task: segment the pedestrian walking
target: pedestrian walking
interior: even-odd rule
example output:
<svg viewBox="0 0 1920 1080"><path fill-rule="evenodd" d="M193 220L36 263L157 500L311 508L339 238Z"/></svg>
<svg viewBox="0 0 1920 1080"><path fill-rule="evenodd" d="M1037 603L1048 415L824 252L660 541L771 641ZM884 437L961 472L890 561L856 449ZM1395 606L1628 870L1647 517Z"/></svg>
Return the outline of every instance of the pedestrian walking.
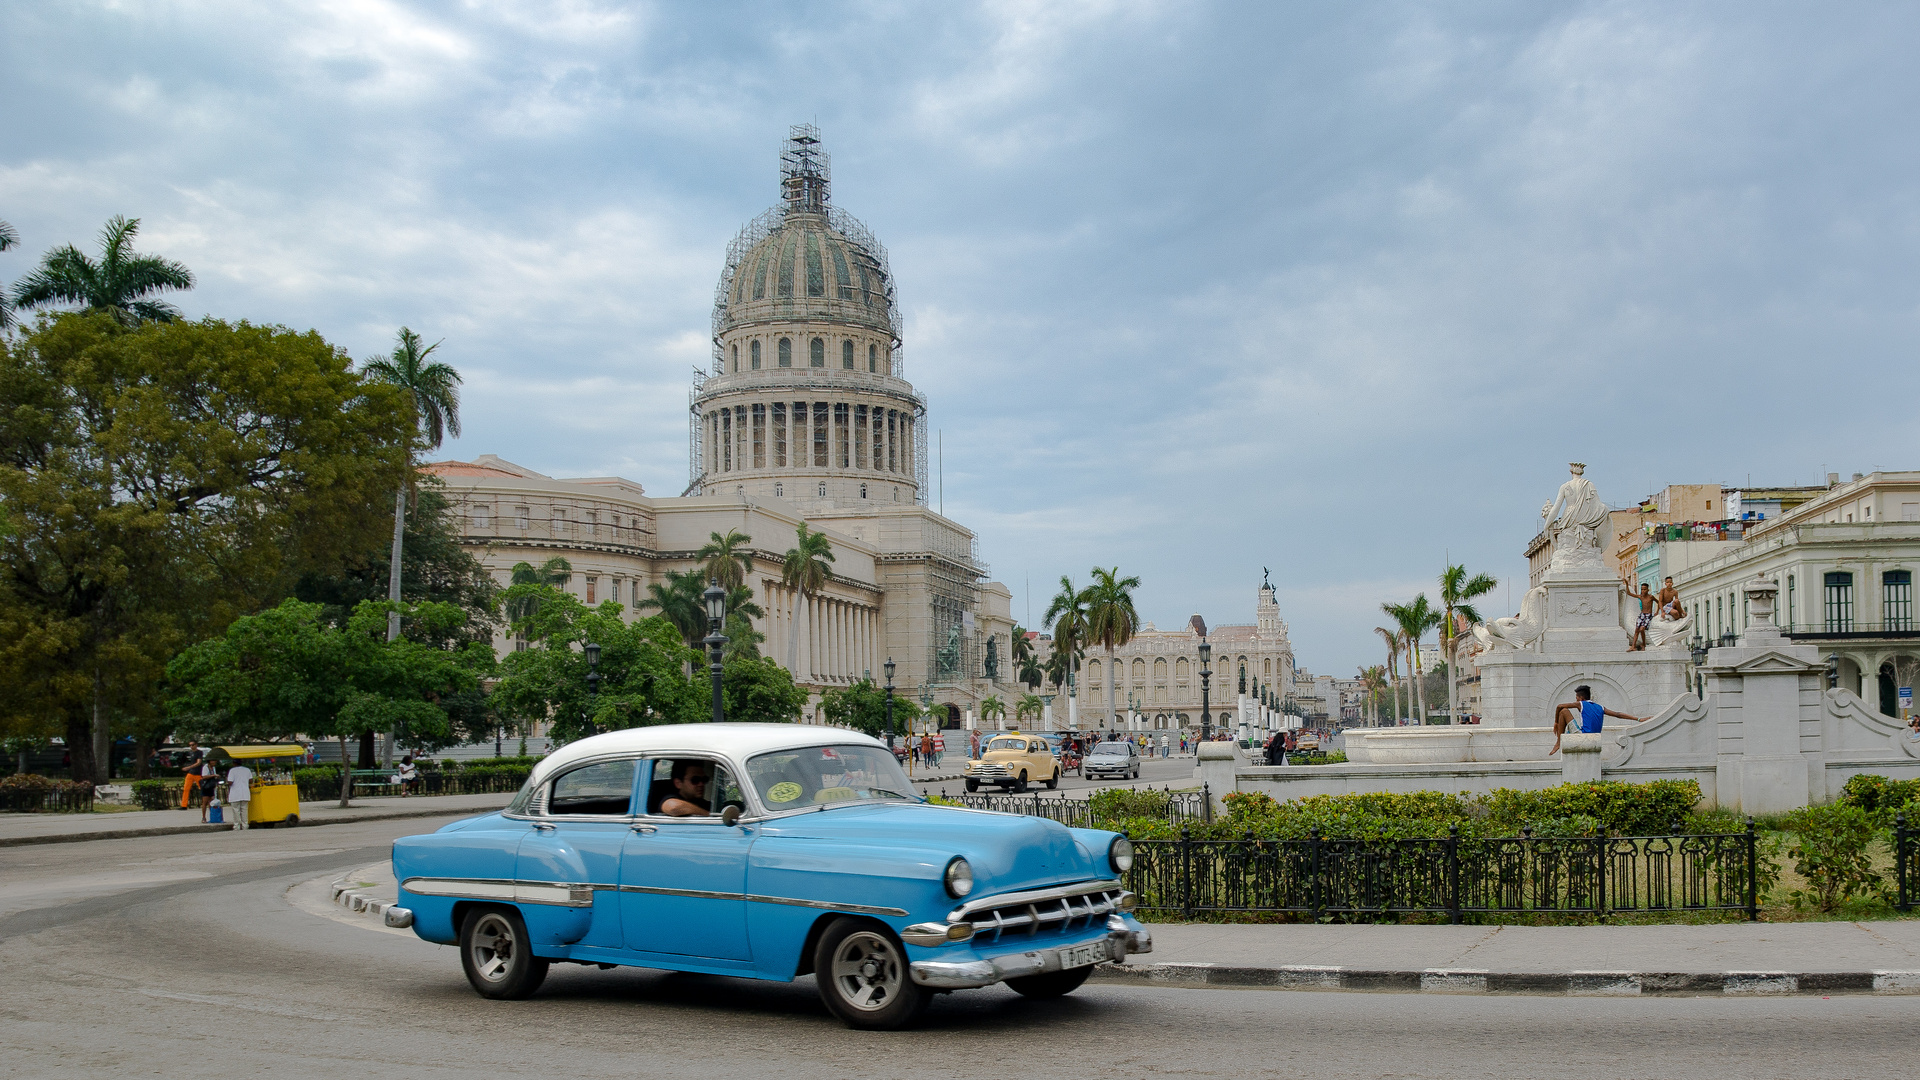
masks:
<svg viewBox="0 0 1920 1080"><path fill-rule="evenodd" d="M226 804L234 819L234 829L242 831L248 830L248 810L250 803L250 785L254 772L243 763L236 763L229 771L227 776L228 790Z"/></svg>
<svg viewBox="0 0 1920 1080"><path fill-rule="evenodd" d="M184 763L184 777L179 808L188 809L192 806L197 795L201 764L205 759L205 752L199 748L197 740L190 740L186 759Z"/></svg>
<svg viewBox="0 0 1920 1080"><path fill-rule="evenodd" d="M1165 759L1170 756L1170 740L1168 735L1163 734L1159 737L1160 747L1160 758Z"/></svg>
<svg viewBox="0 0 1920 1080"><path fill-rule="evenodd" d="M936 732L931 738L932 746L933 764L937 767L944 752L944 736Z"/></svg>
<svg viewBox="0 0 1920 1080"><path fill-rule="evenodd" d="M213 762L203 761L195 767L196 775L190 777L197 790L196 797L204 824L207 820L209 807L215 798L218 780L218 774Z"/></svg>

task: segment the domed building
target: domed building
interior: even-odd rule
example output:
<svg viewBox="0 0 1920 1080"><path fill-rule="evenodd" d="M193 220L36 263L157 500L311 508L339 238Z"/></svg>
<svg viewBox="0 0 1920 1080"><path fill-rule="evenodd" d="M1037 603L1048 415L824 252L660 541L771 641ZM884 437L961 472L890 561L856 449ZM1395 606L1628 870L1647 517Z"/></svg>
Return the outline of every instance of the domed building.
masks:
<svg viewBox="0 0 1920 1080"><path fill-rule="evenodd" d="M810 507L858 507L875 502L925 504L925 402L904 378L898 300L885 250L861 222L830 204L830 167L815 128L795 127L781 155L781 203L749 223L729 246L714 300L712 373L695 388L690 493L791 499Z"/></svg>
<svg viewBox="0 0 1920 1080"><path fill-rule="evenodd" d="M504 584L514 564L564 556L574 569L566 587L590 605L616 599L630 612L668 572L691 570L710 534L737 530L751 537L754 599L767 613L754 624L765 637L760 649L816 694L869 677L880 684L887 659L896 662L896 689L957 720L989 696L1018 697L1011 655L1010 591L987 578L974 534L926 505L926 402L904 378L899 300L885 250L864 225L830 203L830 169L815 127L793 127L780 155L780 204L751 221L728 246L712 313L713 364L692 389L689 485L678 498L655 498L624 477L554 479L491 455L432 464L465 518L464 543ZM781 584L782 559L802 525L829 535L834 580L818 595L803 596ZM502 638L495 643L503 651L525 645Z"/></svg>

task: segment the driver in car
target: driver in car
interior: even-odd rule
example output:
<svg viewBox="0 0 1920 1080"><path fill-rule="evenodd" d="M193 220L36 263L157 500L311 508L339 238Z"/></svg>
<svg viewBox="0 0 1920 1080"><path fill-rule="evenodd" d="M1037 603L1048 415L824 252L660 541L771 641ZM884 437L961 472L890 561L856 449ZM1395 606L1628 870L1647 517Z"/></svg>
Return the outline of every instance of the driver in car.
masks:
<svg viewBox="0 0 1920 1080"><path fill-rule="evenodd" d="M675 793L661 802L660 813L670 816L707 816L711 814L711 807L706 795L707 786L712 777L711 765L706 761L681 759L674 762L670 777Z"/></svg>

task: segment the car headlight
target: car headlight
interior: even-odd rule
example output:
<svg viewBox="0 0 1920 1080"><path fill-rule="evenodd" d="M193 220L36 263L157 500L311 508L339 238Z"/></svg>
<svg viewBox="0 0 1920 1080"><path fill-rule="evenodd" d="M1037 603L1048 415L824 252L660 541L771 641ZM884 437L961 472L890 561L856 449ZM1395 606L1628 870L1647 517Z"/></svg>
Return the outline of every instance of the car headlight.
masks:
<svg viewBox="0 0 1920 1080"><path fill-rule="evenodd" d="M1131 869L1134 861L1134 852L1132 843L1124 836L1116 836L1109 847L1109 861L1115 873L1123 873Z"/></svg>
<svg viewBox="0 0 1920 1080"><path fill-rule="evenodd" d="M969 863L964 857L956 856L947 863L944 875L944 885L950 896L957 898L964 898L972 891L974 884L973 872Z"/></svg>

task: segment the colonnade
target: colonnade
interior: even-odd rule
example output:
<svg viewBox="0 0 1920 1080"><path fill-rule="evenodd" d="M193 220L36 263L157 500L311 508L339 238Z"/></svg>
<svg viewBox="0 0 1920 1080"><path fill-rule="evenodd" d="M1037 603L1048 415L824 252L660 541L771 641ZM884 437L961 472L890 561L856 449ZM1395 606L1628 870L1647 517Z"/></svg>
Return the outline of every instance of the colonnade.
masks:
<svg viewBox="0 0 1920 1080"><path fill-rule="evenodd" d="M914 475L915 417L912 411L862 403L769 399L748 404L705 406L704 411L705 472L711 475L751 470L809 468L869 471L911 479Z"/></svg>
<svg viewBox="0 0 1920 1080"><path fill-rule="evenodd" d="M786 665L791 643L793 652L795 682L849 685L879 668L881 623L878 606L825 594L809 597L768 579L759 591L767 606L767 641L764 655Z"/></svg>

